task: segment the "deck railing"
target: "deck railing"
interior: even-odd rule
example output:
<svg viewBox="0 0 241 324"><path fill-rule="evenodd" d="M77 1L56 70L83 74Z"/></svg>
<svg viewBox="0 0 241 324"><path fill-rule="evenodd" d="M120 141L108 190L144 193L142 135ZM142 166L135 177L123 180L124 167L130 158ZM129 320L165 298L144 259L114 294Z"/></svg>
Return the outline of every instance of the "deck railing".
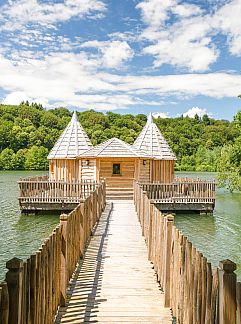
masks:
<svg viewBox="0 0 241 324"><path fill-rule="evenodd" d="M184 324L190 323L209 324L241 324L241 282L237 283L235 271L237 265L229 260L221 261L218 268L212 265L192 244L187 238L174 224L174 216L170 215L165 216L155 206L154 201L148 198L147 194L138 183L134 183L134 198L136 209L148 249L148 254L149 260L153 263L157 276L159 282L164 291L165 301L165 306L171 308L177 323Z"/></svg>
<svg viewBox="0 0 241 324"><path fill-rule="evenodd" d="M64 306L66 301L66 290L70 279L80 258L84 253L85 245L88 240L95 225L104 209L106 201L105 198L106 185L103 181L101 184L96 184L95 188L84 201L79 204L71 213L61 215L59 224L53 231L49 238L45 240L40 249L34 253L25 261L15 258L7 262L6 266L8 270L5 281L0 284L0 324L23 324L27 323L38 324L49 324L54 322L55 315L59 305Z"/></svg>
<svg viewBox="0 0 241 324"><path fill-rule="evenodd" d="M74 181L68 182L60 180L61 181L49 180L48 176L44 176L42 177L38 177L21 179L18 181L20 192L19 199L20 207L22 203L78 203L82 200L89 196L92 191L95 190L98 185L97 181L84 180L86 181Z"/></svg>
<svg viewBox="0 0 241 324"><path fill-rule="evenodd" d="M147 192L148 198L153 199L157 202L164 203L215 203L215 189L216 185L215 180L203 180L199 179L179 178L175 178L173 183L140 183L143 189L143 190Z"/></svg>

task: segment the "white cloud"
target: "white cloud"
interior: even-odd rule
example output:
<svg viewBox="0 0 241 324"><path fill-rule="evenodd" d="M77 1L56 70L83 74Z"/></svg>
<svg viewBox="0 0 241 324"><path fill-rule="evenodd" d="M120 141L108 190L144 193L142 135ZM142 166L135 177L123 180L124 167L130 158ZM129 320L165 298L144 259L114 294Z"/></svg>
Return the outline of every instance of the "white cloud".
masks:
<svg viewBox="0 0 241 324"><path fill-rule="evenodd" d="M134 52L131 48L126 41L90 41L82 44L81 48L95 48L99 50L102 54L102 63L105 67L110 68L117 68L121 66L124 62L130 59L134 56Z"/></svg>
<svg viewBox="0 0 241 324"><path fill-rule="evenodd" d="M185 68L191 71L204 71L208 70L211 64L216 61L218 54L216 47L212 44L212 40L209 35L212 31L211 20L209 16L204 14L200 7L190 4L179 4L177 0L167 0L163 1L153 0L144 0L136 6L141 10L143 19L148 26L141 35L141 40L142 38L152 43L144 48L143 53L154 56L154 67L159 67L165 64L170 64L182 69ZM169 19L172 15L176 15L176 19L169 21Z"/></svg>
<svg viewBox="0 0 241 324"><path fill-rule="evenodd" d="M30 98L22 91L15 91L17 92L13 92L9 94L8 94L2 102L2 104L8 104L17 105L21 103L23 101L30 101L31 103L31 98Z"/></svg>
<svg viewBox="0 0 241 324"><path fill-rule="evenodd" d="M187 117L194 118L196 114L197 115L200 117L203 117L206 113L210 118L211 116L212 115L208 113L206 109L201 108L197 107L193 107L191 108L187 111L184 113L183 114L184 117Z"/></svg>
<svg viewBox="0 0 241 324"><path fill-rule="evenodd" d="M0 7L1 14L0 19L5 22L2 26L1 29L14 30L19 29L23 26L25 26L30 23L40 25L47 26L61 22L67 21L74 17L83 18L85 17L90 18L94 16L99 13L103 13L106 9L104 2L97 0L66 0L59 2L41 2L37 0L17 0L9 3Z"/></svg>
<svg viewBox="0 0 241 324"><path fill-rule="evenodd" d="M137 75L119 75L116 73L100 72L101 63L96 57L90 57L85 53L73 54L75 53L56 53L38 58L32 59L28 53L23 60L14 62L0 54L0 87L10 94L7 98L5 102L9 102L16 98L20 101L29 99L43 103L45 107L63 105L87 108L106 109L126 108L133 105L144 106L151 106L160 107L167 96L173 95L182 99L202 95L214 98L235 97L240 93L241 85L241 75L228 73L187 74L179 75L161 75L157 76Z"/></svg>
<svg viewBox="0 0 241 324"><path fill-rule="evenodd" d="M162 118L170 118L170 116L169 112L155 112L151 114L153 115L152 116L155 118L159 118L157 117Z"/></svg>
<svg viewBox="0 0 241 324"><path fill-rule="evenodd" d="M219 9L216 13L213 18L213 23L214 27L215 27L226 35L227 35L231 54L239 56L241 55L241 0L234 0L230 1Z"/></svg>

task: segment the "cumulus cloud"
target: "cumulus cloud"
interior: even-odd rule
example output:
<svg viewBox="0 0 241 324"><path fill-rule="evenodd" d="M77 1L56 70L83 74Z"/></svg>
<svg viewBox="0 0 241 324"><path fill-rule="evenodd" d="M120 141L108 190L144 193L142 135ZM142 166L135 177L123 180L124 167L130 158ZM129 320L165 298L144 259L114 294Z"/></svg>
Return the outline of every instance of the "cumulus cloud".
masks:
<svg viewBox="0 0 241 324"><path fill-rule="evenodd" d="M241 14L241 4L240 0L234 0L229 2L220 8L215 14L213 18L213 24L215 28L216 28L226 35L227 35L229 47L231 54L239 56L241 55L241 18L240 20Z"/></svg>
<svg viewBox="0 0 241 324"><path fill-rule="evenodd" d="M99 50L102 54L102 62L105 67L110 68L117 68L123 64L126 61L130 59L134 56L134 52L131 48L126 41L119 41L115 40L117 41L91 41L83 43L81 47L84 48L95 48Z"/></svg>
<svg viewBox="0 0 241 324"><path fill-rule="evenodd" d="M212 31L211 20L209 16L204 14L200 7L192 4L179 4L177 0L167 0L163 1L153 0L144 0L136 6L141 10L143 20L148 25L141 35L141 39L144 39L152 43L144 48L143 53L148 54L154 57L154 67L159 67L165 64L170 64L179 68L184 68L190 71L205 71L209 69L210 65L216 61L219 54L217 49L212 43L212 39L209 35ZM169 20L175 15L176 19Z"/></svg>
<svg viewBox="0 0 241 324"><path fill-rule="evenodd" d="M31 24L43 25L47 26L53 24L53 25L59 22L67 21L74 17L82 18L87 17L92 17L99 13L103 13L106 9L104 2L97 0L66 0L59 2L53 1L45 2L41 2L37 0L18 0L14 1L9 1L9 3L4 5L0 7L1 14L0 19L3 23L1 29L14 30L21 28L21 26L25 26L30 23Z"/></svg>
<svg viewBox="0 0 241 324"><path fill-rule="evenodd" d="M7 95L2 102L2 104L8 104L17 105L21 103L23 101L31 101L31 97L30 99L23 91L15 91L17 92L13 92Z"/></svg>
<svg viewBox="0 0 241 324"><path fill-rule="evenodd" d="M196 114L197 115L200 117L203 117L205 114L209 116L210 118L211 116L211 114L206 111L208 110L201 108L197 107L193 107L191 108L187 111L184 113L183 114L184 117L187 117L194 118Z"/></svg>
<svg viewBox="0 0 241 324"><path fill-rule="evenodd" d="M38 59L33 59L26 56L24 60L20 62L14 62L0 54L0 88L4 89L12 96L8 96L5 102L13 103L17 101L10 102L11 98L17 98L21 101L29 98L33 101L43 102L45 107L62 105L86 108L107 109L127 108L133 105L144 106L152 106L159 107L163 104L163 100L169 95L174 95L181 98L191 97L199 95L204 95L214 98L235 97L240 93L241 85L241 75L225 73L215 73L151 76L143 75L120 75L116 73L103 72L100 68L102 63L94 57L90 57L85 53L55 53Z"/></svg>

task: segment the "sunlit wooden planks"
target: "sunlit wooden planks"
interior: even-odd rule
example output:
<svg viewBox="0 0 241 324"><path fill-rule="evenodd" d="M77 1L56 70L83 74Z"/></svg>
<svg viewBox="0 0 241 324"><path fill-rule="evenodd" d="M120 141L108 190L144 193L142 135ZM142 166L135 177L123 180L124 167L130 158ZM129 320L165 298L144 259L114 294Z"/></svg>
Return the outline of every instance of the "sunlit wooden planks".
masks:
<svg viewBox="0 0 241 324"><path fill-rule="evenodd" d="M125 323L171 323L171 314L169 309L164 307L164 299L157 283L155 274L148 259L147 250L145 244L134 208L133 202L123 201L124 202L116 201L113 206L113 211L110 213L103 214L86 252L85 257L80 267L77 275L70 290L70 299L66 309L61 308L57 323L82 323L86 322Z"/></svg>

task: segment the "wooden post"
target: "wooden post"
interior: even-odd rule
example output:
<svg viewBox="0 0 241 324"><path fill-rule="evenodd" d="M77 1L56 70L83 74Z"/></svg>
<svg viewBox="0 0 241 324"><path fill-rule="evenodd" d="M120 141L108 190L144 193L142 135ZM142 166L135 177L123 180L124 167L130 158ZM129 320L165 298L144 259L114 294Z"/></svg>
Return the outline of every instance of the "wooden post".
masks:
<svg viewBox="0 0 241 324"><path fill-rule="evenodd" d="M6 275L6 281L8 286L9 298L9 324L21 324L21 318L22 298L22 294L23 266L23 262L22 260L17 258L13 258L6 263L6 267L8 271Z"/></svg>
<svg viewBox="0 0 241 324"><path fill-rule="evenodd" d="M237 307L237 324L241 324L241 282L237 282L236 291Z"/></svg>
<svg viewBox="0 0 241 324"><path fill-rule="evenodd" d="M171 269L171 251L172 233L172 229L174 217L173 215L168 215L164 218L166 218L166 222L165 223L166 227L165 232L166 230L166 237L164 249L165 249L165 266L164 283L164 287L165 299L164 306L166 307L170 307L171 301L171 288L170 290L171 284L171 279L170 281L171 275L170 271Z"/></svg>
<svg viewBox="0 0 241 324"><path fill-rule="evenodd" d="M60 214L60 222L62 229L62 237L61 256L61 267L60 286L61 295L60 302L60 306L65 306L66 300L66 291L68 279L68 260L67 255L68 257L67 251L68 247L67 246L67 225L68 215L64 214Z"/></svg>
<svg viewBox="0 0 241 324"><path fill-rule="evenodd" d="M0 323L3 324L8 324L9 314L9 299L7 283L6 282L2 282L0 283L1 293L0 312Z"/></svg>
<svg viewBox="0 0 241 324"><path fill-rule="evenodd" d="M149 262L151 259L152 243L153 245L152 238L152 230L153 232L152 226L153 220L154 208L155 206L153 201L150 201L149 208L149 224L148 228L149 226L148 241L148 258Z"/></svg>
<svg viewBox="0 0 241 324"><path fill-rule="evenodd" d="M219 263L220 270L219 268L219 324L236 324L236 275L234 272L236 269L236 264L229 260L224 260Z"/></svg>

